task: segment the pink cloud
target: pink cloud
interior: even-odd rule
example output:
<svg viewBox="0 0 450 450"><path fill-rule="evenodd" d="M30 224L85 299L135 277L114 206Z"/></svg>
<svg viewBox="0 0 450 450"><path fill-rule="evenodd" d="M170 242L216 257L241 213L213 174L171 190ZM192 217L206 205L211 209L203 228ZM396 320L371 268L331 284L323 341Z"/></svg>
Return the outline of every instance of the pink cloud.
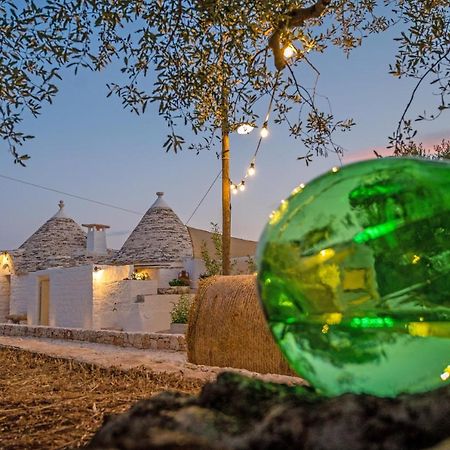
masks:
<svg viewBox="0 0 450 450"><path fill-rule="evenodd" d="M361 150L351 151L345 152L343 159L344 163L348 164L350 163L364 160L375 159L376 157L374 150L382 156L390 156L393 152L383 147L371 147L373 148L359 149Z"/></svg>
<svg viewBox="0 0 450 450"><path fill-rule="evenodd" d="M387 149L384 147L375 147L366 148L353 151L348 151L344 153L343 162L347 164L359 161L367 160L376 158L375 151L380 155L384 157L392 156L392 149ZM446 137L441 134L437 134L433 135L424 136L422 140L417 139L416 141L417 143L422 142L424 148L429 148L430 150L433 146L441 143L443 139L449 139L449 137Z"/></svg>

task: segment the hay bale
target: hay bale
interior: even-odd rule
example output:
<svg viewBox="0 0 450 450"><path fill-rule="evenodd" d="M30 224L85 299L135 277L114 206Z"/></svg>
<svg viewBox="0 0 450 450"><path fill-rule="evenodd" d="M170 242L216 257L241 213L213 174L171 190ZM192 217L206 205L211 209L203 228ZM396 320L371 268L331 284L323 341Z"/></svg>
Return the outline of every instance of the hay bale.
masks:
<svg viewBox="0 0 450 450"><path fill-rule="evenodd" d="M252 275L230 276L213 277L201 282L190 313L187 337L188 355L188 361L196 364L212 366L240 368L261 373L268 373L288 375L295 375L282 355L271 334L259 302L256 284L256 277Z"/></svg>

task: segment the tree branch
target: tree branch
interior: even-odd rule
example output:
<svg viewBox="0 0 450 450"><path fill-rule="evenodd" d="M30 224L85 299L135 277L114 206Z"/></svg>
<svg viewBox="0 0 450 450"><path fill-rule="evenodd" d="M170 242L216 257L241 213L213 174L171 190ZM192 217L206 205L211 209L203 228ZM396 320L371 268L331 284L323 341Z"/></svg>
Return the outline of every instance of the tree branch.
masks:
<svg viewBox="0 0 450 450"><path fill-rule="evenodd" d="M303 26L306 21L315 18L319 18L324 12L330 4L332 0L318 0L315 4L309 7L294 9L287 14L288 18L280 22L272 34L269 39L269 47L273 50L275 66L278 70L282 70L286 65L286 61L283 52L283 47L281 44L281 36L284 29L291 29Z"/></svg>

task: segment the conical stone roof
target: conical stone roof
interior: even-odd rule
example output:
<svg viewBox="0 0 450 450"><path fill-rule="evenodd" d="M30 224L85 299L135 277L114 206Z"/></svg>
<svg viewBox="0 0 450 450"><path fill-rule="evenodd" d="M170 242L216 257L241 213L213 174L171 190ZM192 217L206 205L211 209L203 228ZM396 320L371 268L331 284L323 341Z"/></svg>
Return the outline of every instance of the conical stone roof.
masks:
<svg viewBox="0 0 450 450"><path fill-rule="evenodd" d="M117 255L114 262L122 264L138 264L159 266L181 261L186 257L192 257L193 253L191 240L187 228L164 200L162 192L157 192L158 197L154 204L150 207L136 227L130 235Z"/></svg>
<svg viewBox="0 0 450 450"><path fill-rule="evenodd" d="M14 258L14 263L19 272L30 272L38 270L61 266L65 267L75 265L75 259L85 252L86 244L86 235L79 225L72 219L66 216L64 210L64 204L61 200L59 204L59 211L45 223L16 250L11 252Z"/></svg>

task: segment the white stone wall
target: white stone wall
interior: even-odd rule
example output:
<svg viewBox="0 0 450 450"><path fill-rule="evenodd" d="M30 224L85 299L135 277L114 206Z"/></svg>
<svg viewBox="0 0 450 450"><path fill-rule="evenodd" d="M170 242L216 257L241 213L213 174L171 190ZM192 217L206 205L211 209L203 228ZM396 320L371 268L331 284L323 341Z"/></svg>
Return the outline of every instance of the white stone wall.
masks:
<svg viewBox="0 0 450 450"><path fill-rule="evenodd" d="M170 327L171 320L170 313L174 305L179 299L181 295L145 295L143 303L127 302L122 302L116 305L115 311L104 312L102 318L104 324L109 324L106 328L130 332L142 332L146 333L153 332L166 332Z"/></svg>
<svg viewBox="0 0 450 450"><path fill-rule="evenodd" d="M11 275L11 286L10 309L10 315L26 315L28 310L28 304L34 300L37 301L38 295L38 285L36 279L30 274L23 275Z"/></svg>
<svg viewBox="0 0 450 450"><path fill-rule="evenodd" d="M102 270L94 274L93 301L93 314L94 318L93 327L96 329L123 329L123 324L122 315L127 316L132 307L132 305L136 303L138 295L147 295L156 294L157 288L157 282L153 280L144 281L140 280L125 280L133 271L133 266L101 266Z"/></svg>
<svg viewBox="0 0 450 450"><path fill-rule="evenodd" d="M10 277L7 275L0 275L0 323L6 322L6 316L9 315L10 301Z"/></svg>
<svg viewBox="0 0 450 450"><path fill-rule="evenodd" d="M146 269L151 279L156 281L158 285L158 288L169 288L169 283L172 279L177 278L180 272L185 269L183 265L176 266L168 268Z"/></svg>
<svg viewBox="0 0 450 450"><path fill-rule="evenodd" d="M202 259L192 258L186 258L184 262L184 269L189 273L191 285L192 289L197 289L200 275L206 273L206 268L204 263Z"/></svg>
<svg viewBox="0 0 450 450"><path fill-rule="evenodd" d="M30 295L28 310L28 323L32 325L39 325L39 280L45 278L49 279L50 292L49 319L49 325L55 327L69 327L92 328L92 265L76 267L68 268L58 268L39 271L29 274L28 277L32 278L36 287L34 296Z"/></svg>
<svg viewBox="0 0 450 450"><path fill-rule="evenodd" d="M37 338L58 339L74 340L90 342L143 349L182 351L186 351L186 344L185 335L179 334L145 333L96 330L88 330L72 328L64 328L7 324L0 324L0 336L37 337Z"/></svg>
<svg viewBox="0 0 450 450"><path fill-rule="evenodd" d="M167 331L170 327L171 320L170 313L172 310L174 305L179 299L181 295L151 295L145 296L145 300L143 303L137 304L132 316L128 319L132 319L127 322L126 331L155 332L160 332Z"/></svg>

